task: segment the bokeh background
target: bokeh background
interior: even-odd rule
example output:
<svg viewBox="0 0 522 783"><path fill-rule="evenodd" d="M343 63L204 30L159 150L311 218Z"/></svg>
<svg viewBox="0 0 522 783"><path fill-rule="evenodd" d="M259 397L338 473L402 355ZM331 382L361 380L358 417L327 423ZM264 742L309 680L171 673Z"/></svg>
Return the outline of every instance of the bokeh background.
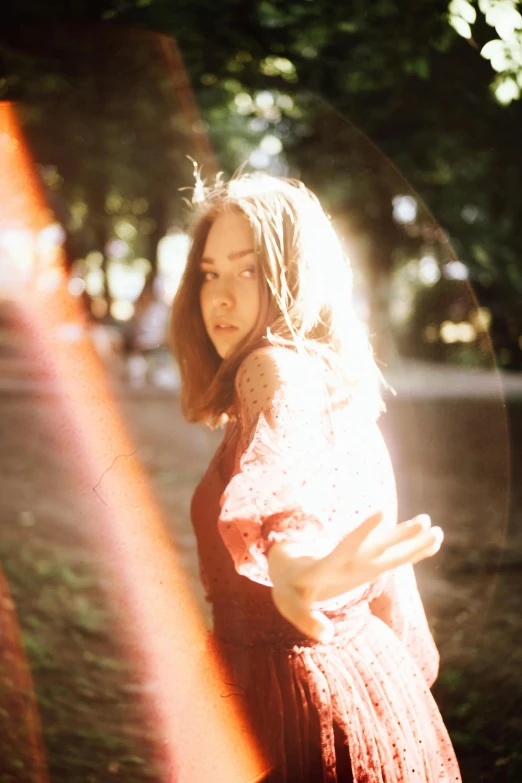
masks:
<svg viewBox="0 0 522 783"><path fill-rule="evenodd" d="M445 529L446 541L438 558L418 566L419 582L442 658L441 674L434 690L461 762L464 781L518 781L522 772L521 708L522 426L522 150L522 16L515 0L426 0L335 3L331 0L239 0L172 2L153 0L43 2L22 0L3 10L0 40L0 99L15 112L47 210L45 225L36 233L5 206L16 194L3 182L0 227L0 315L1 535L4 629L16 620L34 684L50 780L73 782L161 780L163 775L156 727L142 704L147 687L118 631L126 617L109 598L108 575L99 561L91 533L99 499L79 483L72 461L75 442L52 371L52 360L34 343L34 328L23 309L24 292L35 287L49 297L63 286L80 316L57 327L53 340L71 345L91 342L137 449L132 456L144 466L205 617L189 514L190 496L222 434L183 423L178 404L179 379L167 346L168 313L185 263L195 161L208 182L221 170L229 177L239 166L302 179L317 193L330 215L354 267L357 310L368 328L377 358L396 395L389 392L382 427L396 466L402 518L426 510ZM36 780L19 716L21 680L14 675L16 656L4 631L0 699L0 782Z"/></svg>

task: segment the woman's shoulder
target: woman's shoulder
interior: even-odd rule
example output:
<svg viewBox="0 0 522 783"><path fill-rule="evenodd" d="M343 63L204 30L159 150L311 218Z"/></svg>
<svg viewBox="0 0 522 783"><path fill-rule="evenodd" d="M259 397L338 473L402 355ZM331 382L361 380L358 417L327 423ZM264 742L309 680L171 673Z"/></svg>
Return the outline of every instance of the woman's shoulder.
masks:
<svg viewBox="0 0 522 783"><path fill-rule="evenodd" d="M240 384L247 383L253 379L264 378L264 384L279 384L290 381L294 378L308 376L314 370L314 360L309 356L289 347L274 345L265 345L254 349L242 360L236 375L236 383Z"/></svg>
<svg viewBox="0 0 522 783"><path fill-rule="evenodd" d="M236 398L240 408L255 412L283 405L297 411L301 409L309 411L322 409L326 404L326 388L321 375L311 358L287 347L269 345L252 350L241 363L236 376Z"/></svg>

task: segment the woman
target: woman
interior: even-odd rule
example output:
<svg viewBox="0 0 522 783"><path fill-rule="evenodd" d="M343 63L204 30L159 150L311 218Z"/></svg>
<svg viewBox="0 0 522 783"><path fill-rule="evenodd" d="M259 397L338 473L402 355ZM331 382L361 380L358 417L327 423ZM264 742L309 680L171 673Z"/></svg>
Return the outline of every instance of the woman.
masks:
<svg viewBox="0 0 522 783"><path fill-rule="evenodd" d="M244 175L202 193L192 232L193 239L185 273L173 307L172 342L181 373L183 410L187 419L214 426L226 422L225 436L193 498L192 519L197 537L202 579L213 610L215 642L227 665L229 694L240 700L271 767L269 781L352 781L370 783L409 781L460 781L458 766L447 732L429 689L438 671L438 655L426 621L411 564L438 551L443 534L423 516L397 526L395 484L389 458L375 421L380 411L379 376L365 335L351 308L351 275L334 230L315 197L301 183L259 175Z"/></svg>

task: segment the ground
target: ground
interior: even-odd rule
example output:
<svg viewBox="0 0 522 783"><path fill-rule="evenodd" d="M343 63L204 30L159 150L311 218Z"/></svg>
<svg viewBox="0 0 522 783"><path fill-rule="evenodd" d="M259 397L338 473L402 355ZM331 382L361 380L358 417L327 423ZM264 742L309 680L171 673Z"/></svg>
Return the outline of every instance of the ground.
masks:
<svg viewBox="0 0 522 783"><path fill-rule="evenodd" d="M152 723L139 696L145 687L120 641L115 607L107 600L107 579L96 557L90 530L96 499L79 493L71 458L58 435L64 423L59 398L43 386L12 383L0 390L1 450L0 516L2 527L0 555L6 581L2 593L3 643L0 658L0 783L37 780L25 716L28 682L14 655L17 617L35 688L50 776L53 783L92 783L160 781L161 755ZM419 584L441 656L441 673L433 691L455 744L465 783L520 781L522 773L522 682L520 678L522 619L522 488L515 478L522 470L522 398L513 393L506 409L498 393L451 394L444 379L439 377L440 394L435 394L429 378L409 396L407 383L392 400L381 424L396 467L402 518L424 510L445 530L445 543L436 558L416 566ZM145 467L199 601L206 613L197 575L195 544L189 522L190 496L221 435L183 422L176 393L163 390L132 390L120 384L116 402L134 437L138 456ZM474 376L467 377L475 393Z"/></svg>

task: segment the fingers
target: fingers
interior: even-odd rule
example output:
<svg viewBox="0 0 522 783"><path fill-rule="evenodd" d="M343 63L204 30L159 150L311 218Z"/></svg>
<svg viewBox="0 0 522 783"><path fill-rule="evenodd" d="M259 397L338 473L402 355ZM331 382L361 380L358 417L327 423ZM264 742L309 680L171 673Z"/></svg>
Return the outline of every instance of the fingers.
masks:
<svg viewBox="0 0 522 783"><path fill-rule="evenodd" d="M335 631L334 625L323 613L316 610L311 610L308 604L301 600L297 595L292 592L282 594L274 589L271 591L274 603L282 616L308 638L311 638L322 643L328 643L333 638Z"/></svg>
<svg viewBox="0 0 522 783"><path fill-rule="evenodd" d="M403 542L419 540L419 536L431 529L431 520L429 516L425 514L421 514L408 521L398 524L390 530L381 532L382 534L370 542L371 548L367 549L363 546L361 549L362 553L369 557L378 557L386 553L390 548L394 547Z"/></svg>
<svg viewBox="0 0 522 783"><path fill-rule="evenodd" d="M429 515L422 513L424 514L419 514L414 517L403 524L408 526L412 526L416 524L421 526L423 530L428 530L431 526L431 519Z"/></svg>
<svg viewBox="0 0 522 783"><path fill-rule="evenodd" d="M405 522L397 524L395 527L388 531L384 532L377 545L382 551L403 541L413 539L420 534L429 530L431 526L431 518L426 514L421 514Z"/></svg>
<svg viewBox="0 0 522 783"><path fill-rule="evenodd" d="M420 552L415 557L412 561L413 564L421 560L434 555L438 552L442 544L444 537L443 532L441 528L435 527L431 531L435 536L435 540L431 546L429 546L424 550Z"/></svg>
<svg viewBox="0 0 522 783"><path fill-rule="evenodd" d="M442 530L437 527L430 528L430 519L424 519L419 522L411 525L412 533L402 533L395 538L395 542L376 555L364 551L364 547L347 557L344 562L339 560L333 561L330 556L318 562L315 568L320 579L317 583L314 600L319 601L326 600L345 593L375 579L385 572L406 564L412 564L436 554L440 548L443 538Z"/></svg>
<svg viewBox="0 0 522 783"><path fill-rule="evenodd" d="M324 642L328 641L333 634L333 626L325 615L310 608L314 602L331 598L370 582L386 571L433 556L440 548L443 538L442 529L431 526L431 519L426 515L421 515L394 527L391 531L376 529L383 520L383 515L379 512L365 520L359 528L346 536L328 556L310 559L303 571L301 583L296 585L296 580L273 580L273 600L280 613L306 636Z"/></svg>
<svg viewBox="0 0 522 783"><path fill-rule="evenodd" d="M325 615L318 611L314 610L299 615L292 618L287 616L286 619L308 638L311 638L324 644L329 643L332 639L335 633L335 629L333 624Z"/></svg>
<svg viewBox="0 0 522 783"><path fill-rule="evenodd" d="M356 557L363 557L368 561L386 554L389 549L403 542L414 539L430 528L431 521L428 515L422 514L406 522L396 525L391 529L376 530L383 518L382 512L378 512L367 519L355 530L348 534L338 545L329 557L328 569L332 567L333 563L343 563L347 565Z"/></svg>
<svg viewBox="0 0 522 783"><path fill-rule="evenodd" d="M379 511L367 518L354 530L347 535L340 544L346 543L346 547L348 547L353 551L357 550L365 539L369 537L372 532L380 525L383 519L383 513Z"/></svg>
<svg viewBox="0 0 522 783"><path fill-rule="evenodd" d="M335 633L335 629L333 623L322 613L316 610L310 612L309 618L306 618L306 624L308 629L305 633L318 641L325 644L331 641Z"/></svg>
<svg viewBox="0 0 522 783"><path fill-rule="evenodd" d="M349 533L342 539L329 556L331 560L340 561L351 558L364 544L370 537L376 530L383 520L383 514L379 511L364 520L364 522L354 530Z"/></svg>
<svg viewBox="0 0 522 783"><path fill-rule="evenodd" d="M432 556L438 552L443 540L443 532L438 526L427 530L417 535L413 538L404 540L397 544L390 547L378 557L374 561L375 566L381 571L392 569L404 564L417 562L428 557Z"/></svg>

